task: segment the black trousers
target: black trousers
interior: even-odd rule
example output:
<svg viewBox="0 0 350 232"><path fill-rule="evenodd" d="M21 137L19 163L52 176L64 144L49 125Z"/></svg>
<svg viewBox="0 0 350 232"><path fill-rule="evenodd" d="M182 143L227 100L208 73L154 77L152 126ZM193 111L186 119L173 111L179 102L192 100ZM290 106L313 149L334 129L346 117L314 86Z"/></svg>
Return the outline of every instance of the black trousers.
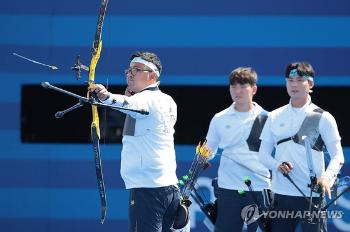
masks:
<svg viewBox="0 0 350 232"><path fill-rule="evenodd" d="M243 227L244 221L242 217L242 210L247 206L255 204L253 194L261 206L265 208L264 199L263 195L261 191L247 192L244 194L239 194L237 190L231 190L219 188L218 197L218 207L217 218L215 226L215 232L231 232L242 231ZM248 224L247 228L249 232L254 232L258 229L258 225L257 221L252 223Z"/></svg>
<svg viewBox="0 0 350 232"><path fill-rule="evenodd" d="M315 217L311 219L308 217L309 207L309 203L303 197L282 195L278 194L274 194L273 209L276 212L281 212L283 216L283 212L288 212L290 217L272 217L271 222L272 228L272 232L294 232L299 224L303 232L327 232L326 218L317 218ZM324 199L320 197L313 197L313 203L318 205L323 203ZM312 209L311 215L317 215L316 209Z"/></svg>
<svg viewBox="0 0 350 232"><path fill-rule="evenodd" d="M138 188L130 189L129 204L129 232L168 232L174 231L172 227L176 214L177 208L180 203L180 193L178 188L174 186L165 186L167 187L151 188Z"/></svg>

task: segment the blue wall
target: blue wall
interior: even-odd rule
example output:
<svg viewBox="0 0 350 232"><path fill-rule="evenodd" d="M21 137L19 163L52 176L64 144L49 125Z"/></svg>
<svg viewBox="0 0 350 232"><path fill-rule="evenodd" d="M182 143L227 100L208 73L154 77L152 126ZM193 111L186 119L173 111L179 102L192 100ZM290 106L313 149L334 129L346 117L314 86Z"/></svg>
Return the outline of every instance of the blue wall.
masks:
<svg viewBox="0 0 350 232"><path fill-rule="evenodd" d="M26 84L40 84L43 80L58 84L83 84L73 77L70 67L78 53L82 56L82 62L89 63L90 49L96 25L99 1L65 0L56 1L44 0L12 0L1 3L0 20L2 24L0 32L0 79L3 87L0 96L1 117L0 124L0 231L56 232L61 231L127 231L127 195L119 173L120 145L103 145L101 149L107 190L108 204L107 223L101 226L98 219L100 212L91 145L87 144L21 144L20 127L20 117L21 85ZM109 0L103 32L104 45L101 58L96 71L96 80L105 84L107 77L110 84L124 84L125 80L121 72L128 64L129 55L136 50L151 50L159 54L163 62L164 70L162 85L198 85L226 86L226 75L234 66L254 66L260 75L259 84L263 86L280 86L284 84L281 77L285 64L295 60L306 60L312 63L317 71L317 86L350 86L350 4L349 0L317 1L294 0L274 1L270 0L262 1L257 0L235 1L230 0L126 1ZM178 174L183 175L188 170L195 146L177 144ZM350 231L350 217L349 198L345 197L339 200L339 208L345 210L344 219L329 222L330 231ZM14 52L60 67L56 73L13 56ZM192 212L193 231L205 231L198 208L194 204ZM200 184L205 187L211 181L204 176L215 176L215 166L200 179ZM344 173L349 174L349 166L345 166ZM346 148L346 156L350 156L350 149Z"/></svg>

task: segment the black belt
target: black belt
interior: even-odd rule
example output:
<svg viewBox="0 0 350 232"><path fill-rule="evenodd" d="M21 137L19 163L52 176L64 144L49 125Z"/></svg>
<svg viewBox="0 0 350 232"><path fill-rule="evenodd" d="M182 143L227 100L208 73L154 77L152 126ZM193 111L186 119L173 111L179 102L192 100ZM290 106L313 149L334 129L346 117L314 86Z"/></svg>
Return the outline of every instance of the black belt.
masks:
<svg viewBox="0 0 350 232"><path fill-rule="evenodd" d="M278 145L285 142L292 140L296 143L298 143L298 136L294 135L294 136L283 139L278 141L277 144Z"/></svg>
<svg viewBox="0 0 350 232"><path fill-rule="evenodd" d="M312 145L312 149L318 151L322 151L324 147L324 144L321 137L319 136L315 143L315 144ZM298 144L302 144L299 141L299 137L296 135L294 135L294 136L283 139L278 141L277 144L278 145L285 142L292 140L296 143Z"/></svg>

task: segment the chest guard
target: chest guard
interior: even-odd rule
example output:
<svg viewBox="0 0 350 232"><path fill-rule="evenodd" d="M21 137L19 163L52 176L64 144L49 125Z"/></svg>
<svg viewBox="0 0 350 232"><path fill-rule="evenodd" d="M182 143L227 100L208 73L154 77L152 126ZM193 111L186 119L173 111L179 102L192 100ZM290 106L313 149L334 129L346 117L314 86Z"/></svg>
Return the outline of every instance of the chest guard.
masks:
<svg viewBox="0 0 350 232"><path fill-rule="evenodd" d="M137 119L133 118L127 114L125 118L124 124L123 131L122 135L125 136L123 135L131 136L135 136L135 132L136 120ZM159 90L159 87L157 86L153 87L148 87L140 92L148 90L151 91L155 91Z"/></svg>
<svg viewBox="0 0 350 232"><path fill-rule="evenodd" d="M299 130L296 134L291 137L283 139L277 142L277 145L287 141L292 140L296 143L305 146L303 139L304 136L307 136L312 141L311 148L317 151L322 151L324 147L324 142L321 137L319 130L319 123L321 118L324 111L324 110L320 108L315 108L312 112L308 113L301 126Z"/></svg>
<svg viewBox="0 0 350 232"><path fill-rule="evenodd" d="M263 114L259 114L254 121L252 128L247 140L246 141L248 145L250 151L258 152L260 147L261 142L260 137L262 131L266 121L268 117L267 115L262 113Z"/></svg>

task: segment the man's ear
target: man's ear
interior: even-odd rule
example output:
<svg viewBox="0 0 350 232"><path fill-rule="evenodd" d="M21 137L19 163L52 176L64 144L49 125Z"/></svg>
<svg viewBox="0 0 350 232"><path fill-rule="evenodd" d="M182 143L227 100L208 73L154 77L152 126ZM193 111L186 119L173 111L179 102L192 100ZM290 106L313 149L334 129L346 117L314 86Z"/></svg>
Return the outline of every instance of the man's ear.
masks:
<svg viewBox="0 0 350 232"><path fill-rule="evenodd" d="M309 83L310 88L309 93L312 93L314 91L312 90L314 86L314 81L309 81L311 80L308 81Z"/></svg>
<svg viewBox="0 0 350 232"><path fill-rule="evenodd" d="M258 87L257 89L257 85L255 85L251 88L253 88L253 95L255 95L257 91Z"/></svg>
<svg viewBox="0 0 350 232"><path fill-rule="evenodd" d="M311 81L309 80L310 89L312 89L314 86L314 81Z"/></svg>
<svg viewBox="0 0 350 232"><path fill-rule="evenodd" d="M151 80L156 82L157 80L157 76L155 72L150 72L149 75L149 82Z"/></svg>

